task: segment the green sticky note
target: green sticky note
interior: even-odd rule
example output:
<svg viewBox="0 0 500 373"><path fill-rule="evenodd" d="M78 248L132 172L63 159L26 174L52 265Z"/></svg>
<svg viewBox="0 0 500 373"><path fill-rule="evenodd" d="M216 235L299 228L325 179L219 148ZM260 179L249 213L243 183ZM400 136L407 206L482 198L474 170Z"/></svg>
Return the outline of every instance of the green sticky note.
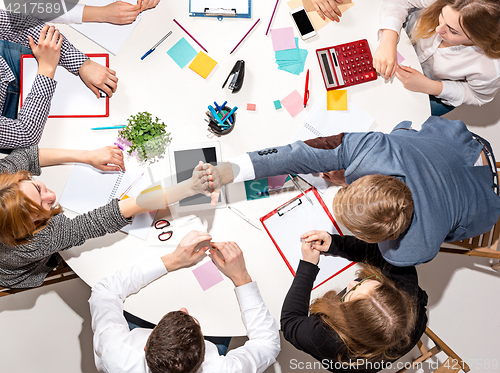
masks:
<svg viewBox="0 0 500 373"><path fill-rule="evenodd" d="M269 196L268 194L260 195L257 194L260 192L264 192L269 190L268 182L267 178L263 178L265 179L253 180L245 181L245 188L247 201L248 201L261 198L268 198Z"/></svg>
<svg viewBox="0 0 500 373"><path fill-rule="evenodd" d="M280 100L277 100L273 102L276 110L281 109L282 107Z"/></svg>

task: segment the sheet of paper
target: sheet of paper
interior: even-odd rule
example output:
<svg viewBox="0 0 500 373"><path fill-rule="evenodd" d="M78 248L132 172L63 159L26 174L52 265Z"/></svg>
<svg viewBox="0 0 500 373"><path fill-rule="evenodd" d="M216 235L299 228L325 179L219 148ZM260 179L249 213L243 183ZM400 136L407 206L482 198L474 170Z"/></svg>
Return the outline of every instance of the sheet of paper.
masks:
<svg viewBox="0 0 500 373"><path fill-rule="evenodd" d="M196 57L197 53L196 51L183 36L176 44L167 51L167 53L176 63L180 68L184 68L188 63Z"/></svg>
<svg viewBox="0 0 500 373"><path fill-rule="evenodd" d="M305 62L308 54L308 51L304 49L300 49L298 46L298 38L295 38L295 48L291 49L276 51L275 54L276 63L278 64L278 69L289 72L293 74L298 75L304 71Z"/></svg>
<svg viewBox="0 0 500 373"><path fill-rule="evenodd" d="M347 90L329 90L331 91L327 91L327 110L331 111L332 110L336 110L343 111L348 110Z"/></svg>
<svg viewBox="0 0 500 373"><path fill-rule="evenodd" d="M268 177L268 182L269 190L279 189L282 188L288 176L289 175L280 175L278 176Z"/></svg>
<svg viewBox="0 0 500 373"><path fill-rule="evenodd" d="M103 98L97 99L93 92L83 83L79 76L75 76L62 67L58 65L54 78L58 83L51 102L49 117L91 116L98 117L103 117L107 115L107 103L110 98ZM24 103L30 91L37 74L38 68L38 64L35 58L27 57L23 58L22 83L22 102ZM106 65L106 57L90 57L90 59L102 65Z"/></svg>
<svg viewBox="0 0 500 373"><path fill-rule="evenodd" d="M292 117L296 116L299 113L304 109L303 103L303 99L300 93L296 90L295 90L279 102L283 105L288 112L289 112Z"/></svg>
<svg viewBox="0 0 500 373"><path fill-rule="evenodd" d="M259 192L264 192L269 190L268 181L267 177L263 179L255 180L249 180L244 182L247 201L263 198L268 198L269 196L268 194L258 195Z"/></svg>
<svg viewBox="0 0 500 373"><path fill-rule="evenodd" d="M292 27L288 27L284 28L271 29L271 35L273 47L273 51L277 51L291 49L297 48L296 47L294 36L293 29Z"/></svg>
<svg viewBox="0 0 500 373"><path fill-rule="evenodd" d="M248 13L249 0L190 0L190 12L199 13L204 13L205 8L216 9L220 8L225 9L236 9L236 13Z"/></svg>
<svg viewBox="0 0 500 373"><path fill-rule="evenodd" d="M69 26L76 30L113 54L117 55L130 35L132 33L142 17L143 13L140 13L133 23L126 25L116 25L108 23L87 22L80 24L72 24ZM86 0L84 4L94 6L105 6L115 1L112 0ZM131 0L123 0L126 2L133 4L137 4L137 1ZM142 52L147 52L147 49Z"/></svg>
<svg viewBox="0 0 500 373"><path fill-rule="evenodd" d="M334 135L343 132L367 132L374 123L374 119L365 113L350 101L347 111L327 111L327 95L325 94L311 112L304 122L303 126L301 127L292 140L292 142L300 140L304 141L313 138ZM320 174L310 174L306 175L301 175L304 179L316 187L320 192L324 192L330 184L330 183L322 178Z"/></svg>
<svg viewBox="0 0 500 373"><path fill-rule="evenodd" d="M262 222L288 262L294 274L302 257L301 246L302 244L300 236L304 233L311 230L324 230L330 233L339 233L330 218L324 210L315 194L310 191L308 194L314 204L312 206L306 199L299 205L298 203L290 205L290 209L282 210L280 214L276 213ZM314 284L314 288L351 264L351 262L343 258L331 256L324 256L322 255L319 262L320 270Z"/></svg>
<svg viewBox="0 0 500 373"><path fill-rule="evenodd" d="M196 268L192 271L200 285L203 291L205 291L224 280L224 279L220 272L213 262L210 260Z"/></svg>
<svg viewBox="0 0 500 373"><path fill-rule="evenodd" d="M210 73L217 64L218 63L206 54L204 52L200 51L196 57L189 66L189 68L201 76L202 76L205 80Z"/></svg>

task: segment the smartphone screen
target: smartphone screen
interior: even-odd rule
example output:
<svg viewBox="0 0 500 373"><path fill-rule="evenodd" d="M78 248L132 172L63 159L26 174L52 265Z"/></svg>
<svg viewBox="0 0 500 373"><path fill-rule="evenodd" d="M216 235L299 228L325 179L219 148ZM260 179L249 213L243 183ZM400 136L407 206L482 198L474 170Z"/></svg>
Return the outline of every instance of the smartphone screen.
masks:
<svg viewBox="0 0 500 373"><path fill-rule="evenodd" d="M292 16L298 28L301 35L306 35L310 33L315 31L313 26L305 10L300 10L300 11L293 13Z"/></svg>

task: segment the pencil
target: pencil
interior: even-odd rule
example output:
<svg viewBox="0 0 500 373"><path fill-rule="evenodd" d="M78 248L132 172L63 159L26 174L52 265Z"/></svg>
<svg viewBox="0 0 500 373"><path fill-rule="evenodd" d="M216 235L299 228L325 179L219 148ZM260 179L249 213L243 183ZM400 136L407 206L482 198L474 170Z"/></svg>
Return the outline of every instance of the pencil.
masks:
<svg viewBox="0 0 500 373"><path fill-rule="evenodd" d="M259 18L250 29L239 42L233 49L230 53L231 55L234 51L241 43L252 30L257 24L260 20L260 18Z"/></svg>
<svg viewBox="0 0 500 373"><path fill-rule="evenodd" d="M193 37L183 26L182 26L174 19L172 20L190 37L207 53L209 52Z"/></svg>
<svg viewBox="0 0 500 373"><path fill-rule="evenodd" d="M265 35L268 35L269 29L270 27L275 13L279 0L277 0L271 17L268 27L266 31Z"/></svg>

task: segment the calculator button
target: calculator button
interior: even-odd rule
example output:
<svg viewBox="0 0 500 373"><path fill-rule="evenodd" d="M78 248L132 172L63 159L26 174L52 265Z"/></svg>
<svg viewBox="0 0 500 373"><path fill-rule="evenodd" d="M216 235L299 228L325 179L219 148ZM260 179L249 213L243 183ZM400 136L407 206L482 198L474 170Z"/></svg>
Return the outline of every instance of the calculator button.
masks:
<svg viewBox="0 0 500 373"><path fill-rule="evenodd" d="M375 77L374 72L370 72L370 77L374 77L374 75Z"/></svg>
<svg viewBox="0 0 500 373"><path fill-rule="evenodd" d="M369 74L365 74L364 76L367 80L370 76Z"/></svg>
<svg viewBox="0 0 500 373"><path fill-rule="evenodd" d="M345 57L347 57L347 53L344 52L343 55Z"/></svg>
<svg viewBox="0 0 500 373"><path fill-rule="evenodd" d="M351 56L352 54L352 52L348 52L348 55Z"/></svg>
<svg viewBox="0 0 500 373"><path fill-rule="evenodd" d="M356 82L359 82L359 77L354 78L356 79Z"/></svg>
<svg viewBox="0 0 500 373"><path fill-rule="evenodd" d="M340 64L343 65L344 65L344 61L340 61Z"/></svg>
<svg viewBox="0 0 500 373"><path fill-rule="evenodd" d="M352 76L352 72L350 71L348 72L349 76Z"/></svg>
<svg viewBox="0 0 500 373"><path fill-rule="evenodd" d="M352 79L351 77L350 82L353 83L354 81L353 77Z"/></svg>
<svg viewBox="0 0 500 373"><path fill-rule="evenodd" d="M364 71L366 72L367 71L367 67L364 67L363 70Z"/></svg>
<svg viewBox="0 0 500 373"><path fill-rule="evenodd" d="M346 50L345 47L342 47L342 51L345 51Z"/></svg>
<svg viewBox="0 0 500 373"><path fill-rule="evenodd" d="M362 56L360 56L360 60L363 60L365 58Z"/></svg>
<svg viewBox="0 0 500 373"><path fill-rule="evenodd" d="M359 58L357 57L356 56L355 61L359 61Z"/></svg>
<svg viewBox="0 0 500 373"><path fill-rule="evenodd" d="M362 75L360 77L361 80L364 80L364 77L366 76Z"/></svg>
<svg viewBox="0 0 500 373"><path fill-rule="evenodd" d="M358 73L362 73L362 69L360 67L358 70Z"/></svg>
<svg viewBox="0 0 500 373"><path fill-rule="evenodd" d="M350 50L350 46L347 46L346 49L349 50Z"/></svg>
<svg viewBox="0 0 500 373"><path fill-rule="evenodd" d="M366 53L366 50L363 48L361 48L360 53Z"/></svg>
<svg viewBox="0 0 500 373"><path fill-rule="evenodd" d="M359 45L359 47L361 47L365 46L365 42L360 42Z"/></svg>
<svg viewBox="0 0 500 373"><path fill-rule="evenodd" d="M357 51L355 50L353 50L353 54L357 54Z"/></svg>

